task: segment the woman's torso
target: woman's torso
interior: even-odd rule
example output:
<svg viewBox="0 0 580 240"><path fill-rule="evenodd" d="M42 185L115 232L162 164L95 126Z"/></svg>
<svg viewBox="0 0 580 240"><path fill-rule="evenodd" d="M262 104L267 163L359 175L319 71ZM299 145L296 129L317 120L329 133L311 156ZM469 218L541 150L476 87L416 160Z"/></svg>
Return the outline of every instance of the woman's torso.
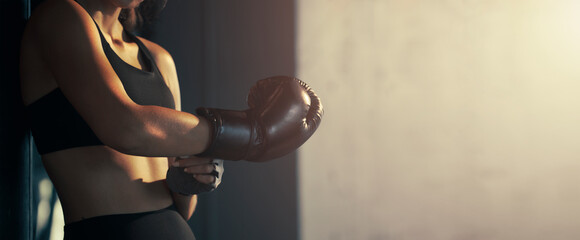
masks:
<svg viewBox="0 0 580 240"><path fill-rule="evenodd" d="M96 216L124 213L131 213L156 210L166 207L172 203L172 199L164 182L167 165L167 158L157 158L133 156L124 154L105 146L88 146L68 149L48 154L42 156L43 163L57 191L62 204L65 215L65 221L69 223Z"/></svg>
<svg viewBox="0 0 580 240"><path fill-rule="evenodd" d="M172 203L172 198L164 182L165 176L168 166L167 158L158 158L127 155L103 145L94 145L69 148L41 155L44 165L60 197L65 215L65 221L69 223L96 216L123 213L130 213L156 210L166 207ZM28 27L23 36L22 45L23 50L21 56L24 70L21 77L23 98L26 105L32 104L58 87L56 81L39 53L39 46L30 30L33 27ZM114 44L109 43L111 48L123 61L137 69L146 70L144 65L143 54L137 54L139 47L135 42L125 42L121 48ZM28 25L34 25L34 19Z"/></svg>

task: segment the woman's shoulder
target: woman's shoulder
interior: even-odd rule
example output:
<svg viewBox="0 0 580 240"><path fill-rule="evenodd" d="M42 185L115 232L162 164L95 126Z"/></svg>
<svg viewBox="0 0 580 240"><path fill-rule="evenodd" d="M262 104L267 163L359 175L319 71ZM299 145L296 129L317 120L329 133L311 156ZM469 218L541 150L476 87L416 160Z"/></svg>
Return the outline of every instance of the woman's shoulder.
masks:
<svg viewBox="0 0 580 240"><path fill-rule="evenodd" d="M38 5L33 11L27 24L27 28L32 28L34 31L49 32L56 35L70 31L79 30L75 28L85 29L92 24L92 19L88 13L76 2L73 0L47 0Z"/></svg>
<svg viewBox="0 0 580 240"><path fill-rule="evenodd" d="M158 44L144 38L138 37L141 42L145 45L150 52L155 62L163 75L167 77L171 76L176 75L175 71L175 64L173 59L171 55L168 51Z"/></svg>
<svg viewBox="0 0 580 240"><path fill-rule="evenodd" d="M80 17L83 15L88 15L84 9L78 3L73 0L48 0L40 3L33 11L31 15L31 20L41 19L46 20L50 19L46 17L50 17L60 19L66 17Z"/></svg>
<svg viewBox="0 0 580 240"><path fill-rule="evenodd" d="M164 48L158 44L154 42L144 38L137 36L141 42L145 45L150 52L156 63L161 64L174 64L173 59L170 53Z"/></svg>
<svg viewBox="0 0 580 240"><path fill-rule="evenodd" d="M139 37L138 37L140 41L144 44L151 54L166 83L171 90L174 95L177 109L180 110L181 106L179 94L179 86L175 64L173 58L169 52L159 45L149 40Z"/></svg>

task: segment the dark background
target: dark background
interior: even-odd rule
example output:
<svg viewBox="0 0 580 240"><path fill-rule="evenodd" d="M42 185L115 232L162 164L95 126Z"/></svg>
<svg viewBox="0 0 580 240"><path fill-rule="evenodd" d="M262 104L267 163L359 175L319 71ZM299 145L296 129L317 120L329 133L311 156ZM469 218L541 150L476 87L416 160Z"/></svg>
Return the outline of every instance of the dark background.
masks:
<svg viewBox="0 0 580 240"><path fill-rule="evenodd" d="M156 42L168 50L174 58L180 80L184 111L191 112L198 106L244 109L247 91L256 80L273 75L295 75L294 28L295 2L290 0L248 1L192 0L169 0L166 8L158 20L147 28L141 35ZM32 9L41 1L21 0L0 0L0 46L1 50L0 109L0 239L48 239L49 233L47 229L37 229L38 182L46 177L40 159L32 143L19 94L18 73L18 56L19 42L24 25ZM236 239L298 239L296 168L296 154L268 163L227 162L223 181L219 189L209 194L200 195L197 209L190 223L199 240Z"/></svg>

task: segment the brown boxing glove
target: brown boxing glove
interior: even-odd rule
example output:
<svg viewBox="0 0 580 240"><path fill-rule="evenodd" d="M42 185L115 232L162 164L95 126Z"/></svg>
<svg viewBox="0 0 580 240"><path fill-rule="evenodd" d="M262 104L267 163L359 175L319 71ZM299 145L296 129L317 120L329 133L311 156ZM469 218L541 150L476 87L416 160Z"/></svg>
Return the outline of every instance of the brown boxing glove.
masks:
<svg viewBox="0 0 580 240"><path fill-rule="evenodd" d="M227 160L244 160L256 162L268 161L285 155L297 149L313 134L319 125L323 114L322 105L319 98L308 85L299 79L281 76L277 76L258 81L250 90L247 101L249 108L243 111L228 110L211 108L197 108L197 114L201 117L207 118L213 128L211 143L208 148L197 156L215 158Z"/></svg>
<svg viewBox="0 0 580 240"><path fill-rule="evenodd" d="M249 109L242 111L208 108L197 108L197 113L200 118L206 118L212 126L212 137L208 148L197 156L217 159L232 160L245 160L255 162L268 161L288 154L300 147L316 130L320 124L323 113L322 105L318 97L307 84L296 78L277 76L258 81L250 90L247 101ZM216 187L202 184L180 169L171 167L167 173L167 183L172 191L187 195L210 191Z"/></svg>

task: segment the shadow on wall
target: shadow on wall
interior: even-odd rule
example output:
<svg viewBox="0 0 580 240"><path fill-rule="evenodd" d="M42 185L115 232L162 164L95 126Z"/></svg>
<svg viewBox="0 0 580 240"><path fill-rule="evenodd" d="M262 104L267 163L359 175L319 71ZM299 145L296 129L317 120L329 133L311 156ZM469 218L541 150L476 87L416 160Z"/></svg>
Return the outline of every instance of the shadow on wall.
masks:
<svg viewBox="0 0 580 240"><path fill-rule="evenodd" d="M61 210L54 190L42 165L40 158L35 149L26 122L25 113L20 94L18 66L20 39L26 20L29 16L30 10L42 1L19 0L21 1L2 1L0 9L0 30L4 33L0 39L2 76L0 80L0 195L0 238L25 240L38 239L50 239L51 229L56 227L57 239L64 223ZM52 225L54 216L57 220L58 225Z"/></svg>

